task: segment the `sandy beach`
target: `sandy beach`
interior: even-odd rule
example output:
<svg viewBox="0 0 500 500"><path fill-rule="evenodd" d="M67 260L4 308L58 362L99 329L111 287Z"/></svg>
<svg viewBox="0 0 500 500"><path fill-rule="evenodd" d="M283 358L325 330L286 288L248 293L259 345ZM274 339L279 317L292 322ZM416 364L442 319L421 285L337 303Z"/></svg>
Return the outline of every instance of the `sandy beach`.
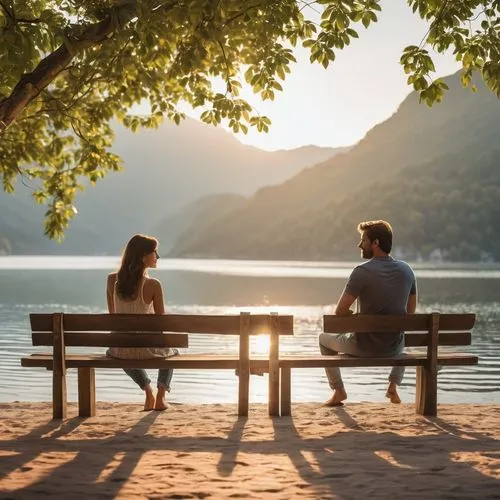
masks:
<svg viewBox="0 0 500 500"><path fill-rule="evenodd" d="M236 405L199 405L171 404L166 412L142 412L139 404L108 403L100 402L96 418L80 419L75 403L69 404L69 418L63 422L52 421L50 403L6 403L0 405L0 499L40 498L241 498L245 499L334 498L342 499L417 498L500 498L500 405L440 405L438 418L428 418L415 415L413 405L396 405L363 403L346 405L340 408L325 408L315 404L295 404L292 417L269 419L265 405L251 405L249 418L237 418Z"/></svg>

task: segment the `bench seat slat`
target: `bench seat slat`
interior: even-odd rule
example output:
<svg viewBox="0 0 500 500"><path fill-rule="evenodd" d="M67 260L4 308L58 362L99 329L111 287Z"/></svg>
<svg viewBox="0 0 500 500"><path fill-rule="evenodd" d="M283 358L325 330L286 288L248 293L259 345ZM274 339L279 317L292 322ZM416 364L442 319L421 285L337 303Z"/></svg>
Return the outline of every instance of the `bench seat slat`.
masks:
<svg viewBox="0 0 500 500"><path fill-rule="evenodd" d="M446 332L438 334L438 345L445 346L462 346L471 345L471 332ZM427 333L417 332L405 332L405 347L426 347L428 344L429 338Z"/></svg>
<svg viewBox="0 0 500 500"><path fill-rule="evenodd" d="M280 358L279 363L280 367L299 368L326 367L358 367L381 366L421 366L425 365L427 361L427 357L425 353L406 353L393 357L363 358L353 357L345 355L325 356L320 355L302 356L284 356ZM478 363L478 357L474 355L459 353L438 354L438 364L443 365L473 365Z"/></svg>
<svg viewBox="0 0 500 500"><path fill-rule="evenodd" d="M171 314L160 315L130 314L64 314L64 331L109 331L124 332L135 331L222 334L238 335L240 330L240 315L193 315ZM271 329L270 316L265 314L250 316L249 334L253 335L269 333ZM52 314L34 313L30 317L32 331L52 331ZM278 316L280 335L293 335L293 315Z"/></svg>
<svg viewBox="0 0 500 500"><path fill-rule="evenodd" d="M66 364L67 368L89 367L100 368L136 368L155 369L160 368L187 369L191 368L234 369L238 368L239 364L239 359L237 355L216 355L202 354L198 355L194 354L175 356L167 358L159 358L143 360L128 360L111 358L101 354L87 355L68 354L66 357ZM21 365L25 367L37 367L52 368L52 354L34 354L21 359ZM268 366L269 361L267 357L256 358L250 359L250 368L259 369L265 371Z"/></svg>
<svg viewBox="0 0 500 500"><path fill-rule="evenodd" d="M183 355L162 359L162 358L143 360L126 360L109 358L104 355L66 355L66 363L68 368L86 367L103 368L119 368L123 367L130 368L140 367L145 368L216 368L225 369L238 367L238 356L202 355ZM349 367L392 366L396 365L413 366L423 366L427 359L425 353L406 353L396 357L384 358L356 358L345 355L327 356L318 355L304 356L284 356L280 358L279 365L284 367L299 368L324 367L330 366ZM460 365L464 364L471 365L477 364L478 356L462 353L447 353L438 355L438 362L442 365ZM21 359L22 366L29 367L39 367L52 368L52 354L34 354ZM252 368L264 369L268 367L268 359L264 357L250 359L250 364Z"/></svg>
<svg viewBox="0 0 500 500"><path fill-rule="evenodd" d="M350 316L323 315L323 320L324 332L328 333L369 332L380 332L399 331L403 330L410 331L427 331L429 327L429 320L430 316L427 314L416 314L397 316L371 315L361 315L355 314ZM475 320L475 314L448 314L440 316L439 331L469 330L473 327Z"/></svg>
<svg viewBox="0 0 500 500"><path fill-rule="evenodd" d="M66 346L108 347L188 347L188 334L174 333L163 334L163 333L130 332L120 333L98 332L64 332L64 341ZM33 332L32 337L33 346L53 346L53 336L52 332Z"/></svg>

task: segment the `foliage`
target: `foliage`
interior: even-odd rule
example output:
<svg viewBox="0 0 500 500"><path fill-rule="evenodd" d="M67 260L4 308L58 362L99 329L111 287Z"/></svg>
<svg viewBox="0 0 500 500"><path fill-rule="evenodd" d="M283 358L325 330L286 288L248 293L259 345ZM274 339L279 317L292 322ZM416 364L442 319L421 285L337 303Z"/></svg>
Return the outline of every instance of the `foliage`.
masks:
<svg viewBox="0 0 500 500"><path fill-rule="evenodd" d="M47 205L45 232L50 237L60 237L77 210L73 206L76 195L86 182L95 183L109 171L121 169L120 159L110 151L113 137L110 121L117 119L133 130L140 126L155 127L165 118L178 122L183 118L178 105L184 101L201 110L201 120L216 125L225 120L235 133L253 127L266 132L271 120L256 113L238 94L242 85L249 85L263 99L274 99L295 60L293 48L299 43L310 50L310 60L326 67L335 60L336 51L344 49L358 34L357 30L375 23L381 9L380 0L276 0L0 0L0 170L4 191L13 192L18 175L34 187L33 196L37 202ZM500 97L500 0L407 0L415 14L429 22L429 29L421 43L405 48L401 61L409 83L429 105L442 99L447 84L431 77L434 67L427 48L443 52L452 49L464 68L462 82L468 85L473 71L479 70L490 90ZM133 105L149 102L151 112L147 117L133 116Z"/></svg>
<svg viewBox="0 0 500 500"><path fill-rule="evenodd" d="M331 234L337 235L338 252L347 257L356 235L353 231L359 221L371 218L382 218L390 220L395 229L395 242L404 258L412 260L419 257L430 258L433 251L437 251L444 259L451 261L478 261L488 257L500 262L500 236L495 229L500 212L498 201L500 193L500 172L498 161L500 149L496 148L481 154L463 152L445 155L425 164L410 168L359 193L360 201L354 209L347 211L345 206L334 202L328 209L339 216L331 226ZM320 244L324 253L327 249L323 238ZM381 194L374 197L373 192Z"/></svg>

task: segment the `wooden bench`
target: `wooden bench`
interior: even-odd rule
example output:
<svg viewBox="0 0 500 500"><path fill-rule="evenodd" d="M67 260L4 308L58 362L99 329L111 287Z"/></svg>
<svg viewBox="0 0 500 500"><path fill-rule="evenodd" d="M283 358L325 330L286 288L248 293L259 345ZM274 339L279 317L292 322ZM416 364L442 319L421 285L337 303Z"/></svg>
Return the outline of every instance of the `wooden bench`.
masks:
<svg viewBox="0 0 500 500"><path fill-rule="evenodd" d="M86 417L95 415L95 368L133 368L156 369L162 368L185 369L230 369L239 371L238 406L238 415L247 417L249 402L249 376L251 370L269 371L269 415L279 415L279 368L276 354L279 350L279 335L293 334L293 317L274 314L199 315L73 314L54 313L50 314L30 314L33 346L52 346L52 352L45 354L33 354L20 360L23 367L43 367L53 371L53 419L64 419L67 413L66 370L72 368L78 369L78 394L79 416ZM89 347L189 347L188 333L220 335L235 335L239 337L239 355L209 354L184 354L167 358L159 358L143 360L115 359L102 354L87 353L83 354L68 354L65 349L70 346ZM264 357L250 359L250 335L270 334L273 361Z"/></svg>
<svg viewBox="0 0 500 500"><path fill-rule="evenodd" d="M411 366L416 366L416 413L434 417L437 413L437 377L438 365L446 366L453 365L474 365L478 363L478 357L470 354L456 353L440 353L437 346L463 346L471 344L471 330L475 322L475 314L433 314L417 314L404 316L358 315L343 317L332 315L324 315L323 320L324 332L328 333L405 331L405 347L426 347L426 351L421 353L413 352L390 357L359 358L341 354L332 356L323 355L291 356L280 357L279 361L281 384L281 416L291 416L291 368L332 367Z"/></svg>

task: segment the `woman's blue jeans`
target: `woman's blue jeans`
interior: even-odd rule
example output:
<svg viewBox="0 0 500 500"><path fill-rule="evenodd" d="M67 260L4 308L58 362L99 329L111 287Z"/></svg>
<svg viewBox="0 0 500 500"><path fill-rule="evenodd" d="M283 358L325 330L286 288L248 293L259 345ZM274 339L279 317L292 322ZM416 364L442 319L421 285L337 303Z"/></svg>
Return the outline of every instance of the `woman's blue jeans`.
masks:
<svg viewBox="0 0 500 500"><path fill-rule="evenodd" d="M144 391L145 387L151 383L151 380L148 376L147 372L143 369L124 369L125 373ZM170 392L170 384L173 374L173 369L170 368L166 369L159 369L157 379L157 388L163 387L168 392Z"/></svg>

